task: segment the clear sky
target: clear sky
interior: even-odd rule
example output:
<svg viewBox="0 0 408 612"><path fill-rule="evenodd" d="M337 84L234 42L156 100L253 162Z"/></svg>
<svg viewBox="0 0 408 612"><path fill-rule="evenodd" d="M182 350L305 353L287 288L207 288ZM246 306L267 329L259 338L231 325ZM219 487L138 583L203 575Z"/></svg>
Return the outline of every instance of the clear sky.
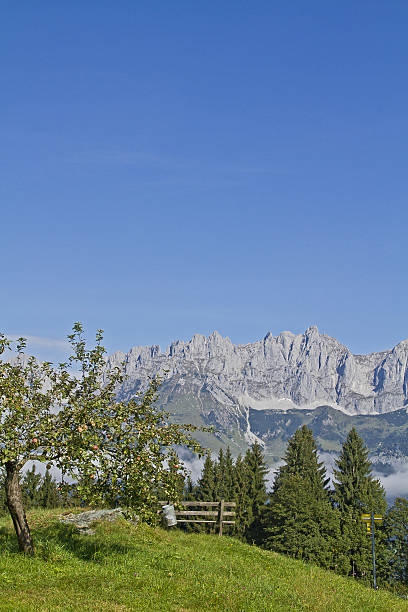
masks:
<svg viewBox="0 0 408 612"><path fill-rule="evenodd" d="M95 329L103 327L109 351L147 344L167 345L170 341L216 330L241 344L287 329L299 334L312 324L360 353L387 349L408 336L407 300L408 6L407 1L236 1L198 2L73 0L69 2L2 1L0 24L0 127L1 279L0 328L6 333L38 337L32 350L57 358L63 340L75 320L83 321L92 337Z"/></svg>

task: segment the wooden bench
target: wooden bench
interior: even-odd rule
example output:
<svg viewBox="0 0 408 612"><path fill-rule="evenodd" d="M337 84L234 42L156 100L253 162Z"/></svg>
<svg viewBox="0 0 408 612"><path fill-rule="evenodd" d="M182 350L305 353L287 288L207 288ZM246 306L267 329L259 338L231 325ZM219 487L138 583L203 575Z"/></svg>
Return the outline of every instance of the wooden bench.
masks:
<svg viewBox="0 0 408 612"><path fill-rule="evenodd" d="M177 523L197 523L218 524L218 535L222 536L223 530L223 525L235 524L235 520L226 519L223 517L235 517L235 510L227 510L236 506L236 502L229 502L222 499L218 502L210 501L184 501L179 504L184 510L175 510ZM161 506L172 503L170 501L158 501ZM203 508L203 507L212 508L211 510L189 509L194 507ZM191 517L201 517L199 518L189 518Z"/></svg>

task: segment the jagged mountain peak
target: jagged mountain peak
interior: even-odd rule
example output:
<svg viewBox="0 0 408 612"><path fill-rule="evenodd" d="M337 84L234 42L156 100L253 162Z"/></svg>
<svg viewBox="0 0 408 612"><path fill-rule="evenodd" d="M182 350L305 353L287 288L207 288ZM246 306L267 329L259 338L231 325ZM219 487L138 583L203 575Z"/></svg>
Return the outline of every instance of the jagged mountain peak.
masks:
<svg viewBox="0 0 408 612"><path fill-rule="evenodd" d="M127 379L123 390L126 395L146 384L150 376L168 370L166 385L179 389L182 384L184 394L190 392L199 398L205 393L222 406L228 405L241 412L249 407L257 409L292 407L303 408L326 404L350 414L373 414L396 410L408 402L408 341L403 341L391 350L367 355L353 355L348 348L334 338L319 332L317 326L312 325L302 335L285 331L274 337L270 331L260 340L247 344L233 344L230 339L215 331L208 336L196 333L188 342L180 340L173 342L163 354L159 346L143 347L134 347L123 357L123 353L116 353L109 360L112 365L124 360Z"/></svg>
<svg viewBox="0 0 408 612"><path fill-rule="evenodd" d="M378 454L382 462L404 460L408 455L407 439L408 389L408 340L402 341L391 350L356 356L335 338L321 333L316 326L311 326L300 334L284 331L275 336L269 331L262 339L246 344L233 344L230 339L215 331L208 336L196 333L189 341L175 340L163 354L158 346L134 347L125 355L119 352L109 358L109 365L124 363L126 377L120 392L121 399L128 399L147 386L152 375L167 373L160 388L159 403L176 421L216 427L213 438L200 440L215 449L229 444L235 453L242 452L255 440L260 441L269 455L276 458L283 455L286 442L299 426L306 424L312 428L323 449L338 450L349 429L356 424L371 450Z"/></svg>

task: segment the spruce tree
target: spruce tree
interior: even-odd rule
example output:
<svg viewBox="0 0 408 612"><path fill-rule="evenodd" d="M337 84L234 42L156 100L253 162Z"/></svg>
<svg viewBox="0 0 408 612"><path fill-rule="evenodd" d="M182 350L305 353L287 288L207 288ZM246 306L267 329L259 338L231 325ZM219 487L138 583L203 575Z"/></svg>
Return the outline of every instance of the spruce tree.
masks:
<svg viewBox="0 0 408 612"><path fill-rule="evenodd" d="M244 460L244 472L246 483L246 490L245 494L246 498L248 517L248 524L244 533L246 540L259 545L262 541L264 536L263 532L264 516L267 498L266 483L266 476L269 470L265 462L261 447L259 443L255 442L250 449L246 452Z"/></svg>
<svg viewBox="0 0 408 612"><path fill-rule="evenodd" d="M47 469L40 485L38 489L38 503L40 507L47 508L55 508L61 505L61 501L56 482L52 477L50 473L49 469Z"/></svg>
<svg viewBox="0 0 408 612"><path fill-rule="evenodd" d="M387 516L385 526L387 530L388 541L388 545L390 553L390 564L389 562L390 573L389 577L392 584L397 586L399 590L404 590L408 594L408 499L397 497Z"/></svg>
<svg viewBox="0 0 408 612"><path fill-rule="evenodd" d="M233 497L234 493L234 463L230 447L228 445L224 458L224 468L222 476L223 479L222 494L219 499L224 499L227 501L234 501Z"/></svg>
<svg viewBox="0 0 408 612"><path fill-rule="evenodd" d="M285 480L288 475L297 475L306 480L310 485L321 497L326 495L329 478L326 477L326 470L323 463L318 461L316 444L313 435L312 431L304 425L298 429L288 443L287 449L284 458L285 463L279 469L274 482L274 493Z"/></svg>
<svg viewBox="0 0 408 612"><path fill-rule="evenodd" d="M218 458L214 465L214 500L219 501L223 499L226 501L234 501L234 463L229 445L224 453L222 447L219 451ZM231 525L225 525L225 528L228 529L227 533L232 534L233 530ZM226 508L227 512L232 508Z"/></svg>
<svg viewBox="0 0 408 612"><path fill-rule="evenodd" d="M204 464L202 472L201 477L198 481L196 490L197 492L197 501L214 501L216 492L215 491L215 468L214 463L210 455L207 455Z"/></svg>
<svg viewBox="0 0 408 612"><path fill-rule="evenodd" d="M368 458L368 451L356 430L352 428L345 441L336 464L338 469L334 471L334 502L341 514L341 525L342 537L348 560L347 574L370 581L372 569L371 541L361 520L361 515L367 513L385 514L387 504L384 490L380 482L372 477L372 470L371 463ZM387 574L384 531L380 527L376 529L376 551L378 571L379 576Z"/></svg>
<svg viewBox="0 0 408 612"><path fill-rule="evenodd" d="M245 535L252 521L252 509L248 493L248 481L249 481L244 460L240 454L236 460L234 465L233 492L231 498L231 500L236 502L235 513L235 517L234 534L241 539L245 539Z"/></svg>
<svg viewBox="0 0 408 612"><path fill-rule="evenodd" d="M196 498L196 488L192 480L191 475L189 475L186 480L183 497L184 501L194 501Z"/></svg>
<svg viewBox="0 0 408 612"><path fill-rule="evenodd" d="M386 508L385 492L380 482L371 476L372 466L368 456L368 451L361 438L353 426L343 445L339 458L336 462L338 469L334 471L335 480L334 485L336 502L342 511L352 509L361 514L370 512L381 513L385 512Z"/></svg>
<svg viewBox="0 0 408 612"><path fill-rule="evenodd" d="M225 466L225 459L224 452L222 448L220 448L217 459L214 463L214 499L217 501L224 498L224 488Z"/></svg>
<svg viewBox="0 0 408 612"><path fill-rule="evenodd" d="M217 493L216 488L216 466L210 455L207 455L204 464L201 477L198 481L196 488L196 501L217 501L216 497ZM214 525L208 524L201 524L186 524L198 531L210 532L215 530ZM206 506L201 509L211 511L214 507Z"/></svg>
<svg viewBox="0 0 408 612"><path fill-rule="evenodd" d="M331 505L327 488L328 480L324 466L318 459L316 445L311 430L304 426L289 440L284 459L285 463L279 468L274 484L267 510L265 530L267 535L264 543L265 547L328 568L337 569L345 563L339 543L339 514Z"/></svg>
<svg viewBox="0 0 408 612"><path fill-rule="evenodd" d="M31 469L26 472L23 479L21 483L23 498L26 508L37 508L40 504L39 488L42 480L41 474L36 471L36 466L33 464Z"/></svg>

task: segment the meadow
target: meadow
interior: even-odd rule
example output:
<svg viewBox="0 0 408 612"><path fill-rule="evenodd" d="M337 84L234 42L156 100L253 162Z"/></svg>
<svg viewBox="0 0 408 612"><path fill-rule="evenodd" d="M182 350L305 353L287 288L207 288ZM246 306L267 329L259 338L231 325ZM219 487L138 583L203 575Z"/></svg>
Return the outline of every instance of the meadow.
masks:
<svg viewBox="0 0 408 612"><path fill-rule="evenodd" d="M57 517L63 510L32 510L28 514L36 547L36 557L27 557L19 553L11 521L5 516L0 519L0 610L14 612L134 611L202 612L206 611L251 612L298 610L357 612L379 611L408 611L408 602L386 591L378 590L311 565L248 545L227 536L188 534L178 530L171 531L142 525L134 526L123 520L113 523L102 523L97 526L95 535L78 535L71 526L61 524Z"/></svg>

